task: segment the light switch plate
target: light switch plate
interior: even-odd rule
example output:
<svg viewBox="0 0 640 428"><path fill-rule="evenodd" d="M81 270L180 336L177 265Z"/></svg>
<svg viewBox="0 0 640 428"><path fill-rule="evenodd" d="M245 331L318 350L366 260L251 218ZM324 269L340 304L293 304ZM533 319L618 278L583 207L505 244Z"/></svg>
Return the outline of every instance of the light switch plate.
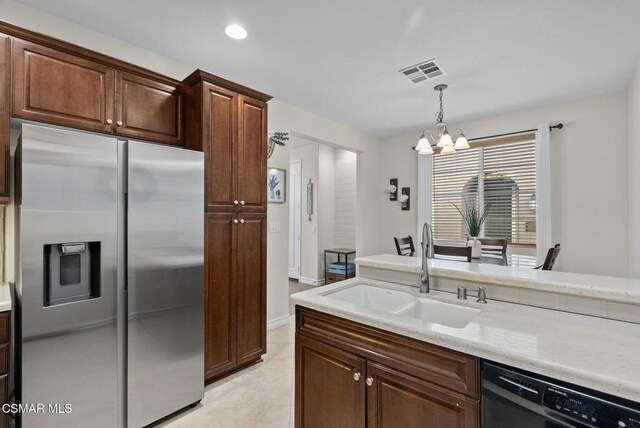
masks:
<svg viewBox="0 0 640 428"><path fill-rule="evenodd" d="M281 231L280 222L269 222L268 225L268 232L271 233L280 233Z"/></svg>

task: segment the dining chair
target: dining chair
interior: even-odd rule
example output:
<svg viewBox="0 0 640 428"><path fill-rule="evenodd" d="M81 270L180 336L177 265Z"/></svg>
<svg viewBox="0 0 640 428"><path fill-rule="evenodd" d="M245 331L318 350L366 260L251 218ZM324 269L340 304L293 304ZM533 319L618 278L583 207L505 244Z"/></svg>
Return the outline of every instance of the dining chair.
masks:
<svg viewBox="0 0 640 428"><path fill-rule="evenodd" d="M539 269L548 271L552 270L561 248L560 244L556 244L556 245L548 250L545 260L543 264L535 267L534 269Z"/></svg>
<svg viewBox="0 0 640 428"><path fill-rule="evenodd" d="M466 258L467 263L472 261L472 248L467 246L464 247L460 246L454 246L434 245L434 255L442 255L459 257Z"/></svg>
<svg viewBox="0 0 640 428"><path fill-rule="evenodd" d="M415 249L412 237L410 235L405 237L394 237L395 247L396 245L397 254L403 256L415 256Z"/></svg>
<svg viewBox="0 0 640 428"><path fill-rule="evenodd" d="M498 238L482 237L477 239L480 240L482 247L482 252L485 253L499 255L506 255L508 242L506 238ZM467 246L471 238L467 237Z"/></svg>

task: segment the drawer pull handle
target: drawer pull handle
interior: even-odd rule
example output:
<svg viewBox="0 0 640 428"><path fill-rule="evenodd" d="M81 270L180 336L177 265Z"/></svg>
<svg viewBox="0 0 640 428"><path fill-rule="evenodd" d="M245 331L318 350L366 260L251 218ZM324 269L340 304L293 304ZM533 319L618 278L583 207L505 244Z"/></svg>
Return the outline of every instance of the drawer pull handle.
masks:
<svg viewBox="0 0 640 428"><path fill-rule="evenodd" d="M234 224L238 224L238 219L234 219L233 222Z"/></svg>
<svg viewBox="0 0 640 428"><path fill-rule="evenodd" d="M353 378L355 381L359 381L361 377L361 374L358 372L357 372L353 374Z"/></svg>
<svg viewBox="0 0 640 428"><path fill-rule="evenodd" d="M372 386L374 382L374 381L373 377L368 377L366 380L367 387L368 386Z"/></svg>

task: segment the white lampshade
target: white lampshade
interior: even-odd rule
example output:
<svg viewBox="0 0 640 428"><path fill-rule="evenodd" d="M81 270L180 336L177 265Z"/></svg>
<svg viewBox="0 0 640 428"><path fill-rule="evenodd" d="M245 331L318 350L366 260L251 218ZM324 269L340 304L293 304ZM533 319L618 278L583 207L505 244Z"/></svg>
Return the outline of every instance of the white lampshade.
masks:
<svg viewBox="0 0 640 428"><path fill-rule="evenodd" d="M451 137L446 128L445 128L437 144L437 146L442 148L447 147L453 147L453 141Z"/></svg>
<svg viewBox="0 0 640 428"><path fill-rule="evenodd" d="M441 154L452 154L456 152L455 147L454 149L453 145L449 145L451 146L447 146L443 147L440 153Z"/></svg>
<svg viewBox="0 0 640 428"><path fill-rule="evenodd" d="M419 155L430 155L434 153L434 152L430 144L426 144L428 145L423 149L418 152Z"/></svg>
<svg viewBox="0 0 640 428"><path fill-rule="evenodd" d="M459 137L456 140L454 147L457 150L461 150L470 148L470 147L467 140L465 135L462 132Z"/></svg>
<svg viewBox="0 0 640 428"><path fill-rule="evenodd" d="M415 148L416 151L422 151L430 147L430 144L426 136L423 134L419 140L419 141L416 147Z"/></svg>

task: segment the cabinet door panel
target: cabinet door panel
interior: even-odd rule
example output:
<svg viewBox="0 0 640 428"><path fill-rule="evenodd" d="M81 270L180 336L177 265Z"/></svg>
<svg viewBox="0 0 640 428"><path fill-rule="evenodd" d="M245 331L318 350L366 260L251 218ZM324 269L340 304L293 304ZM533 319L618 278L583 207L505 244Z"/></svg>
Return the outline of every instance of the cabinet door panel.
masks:
<svg viewBox="0 0 640 428"><path fill-rule="evenodd" d="M238 258L238 364L249 362L257 359L266 352L266 218L266 214L239 214L237 254Z"/></svg>
<svg viewBox="0 0 640 428"><path fill-rule="evenodd" d="M176 87L132 74L123 72L116 72L116 106L117 114L116 133L125 136L144 140L176 145L182 145L182 119L183 113L182 109L183 101L182 94Z"/></svg>
<svg viewBox="0 0 640 428"><path fill-rule="evenodd" d="M101 132L112 132L112 125L106 122L113 119L114 97L114 71L107 66L65 53L25 41L14 39L13 71L14 85L13 112L16 117L37 121Z"/></svg>
<svg viewBox="0 0 640 428"><path fill-rule="evenodd" d="M365 428L365 375L366 365L365 360L322 343L296 334L295 397L295 428ZM359 379L354 378L359 373Z"/></svg>
<svg viewBox="0 0 640 428"><path fill-rule="evenodd" d="M205 376L208 380L235 368L237 359L236 324L236 298L235 279L236 263L235 258L237 235L237 225L233 224L234 214L206 214L205 219L205 365Z"/></svg>
<svg viewBox="0 0 640 428"><path fill-rule="evenodd" d="M239 209L244 212L266 212L267 206L267 109L266 103L241 95L239 99L238 166L238 198L244 202Z"/></svg>
<svg viewBox="0 0 640 428"><path fill-rule="evenodd" d="M417 427L426 428L475 428L479 426L479 409L477 400L470 399L462 395L423 381L418 378L375 363L367 362L367 378L373 379L373 384L367 388L367 426L371 428Z"/></svg>
<svg viewBox="0 0 640 428"><path fill-rule="evenodd" d="M203 126L203 136L206 161L205 176L205 197L208 210L230 212L234 212L238 209L234 202L237 198L237 121L238 117L237 112L237 94L213 85L205 84L203 98L203 115L205 122Z"/></svg>
<svg viewBox="0 0 640 428"><path fill-rule="evenodd" d="M4 198L5 202L9 196L9 164L10 116L11 82L10 78L11 62L11 39L0 33L0 203Z"/></svg>

